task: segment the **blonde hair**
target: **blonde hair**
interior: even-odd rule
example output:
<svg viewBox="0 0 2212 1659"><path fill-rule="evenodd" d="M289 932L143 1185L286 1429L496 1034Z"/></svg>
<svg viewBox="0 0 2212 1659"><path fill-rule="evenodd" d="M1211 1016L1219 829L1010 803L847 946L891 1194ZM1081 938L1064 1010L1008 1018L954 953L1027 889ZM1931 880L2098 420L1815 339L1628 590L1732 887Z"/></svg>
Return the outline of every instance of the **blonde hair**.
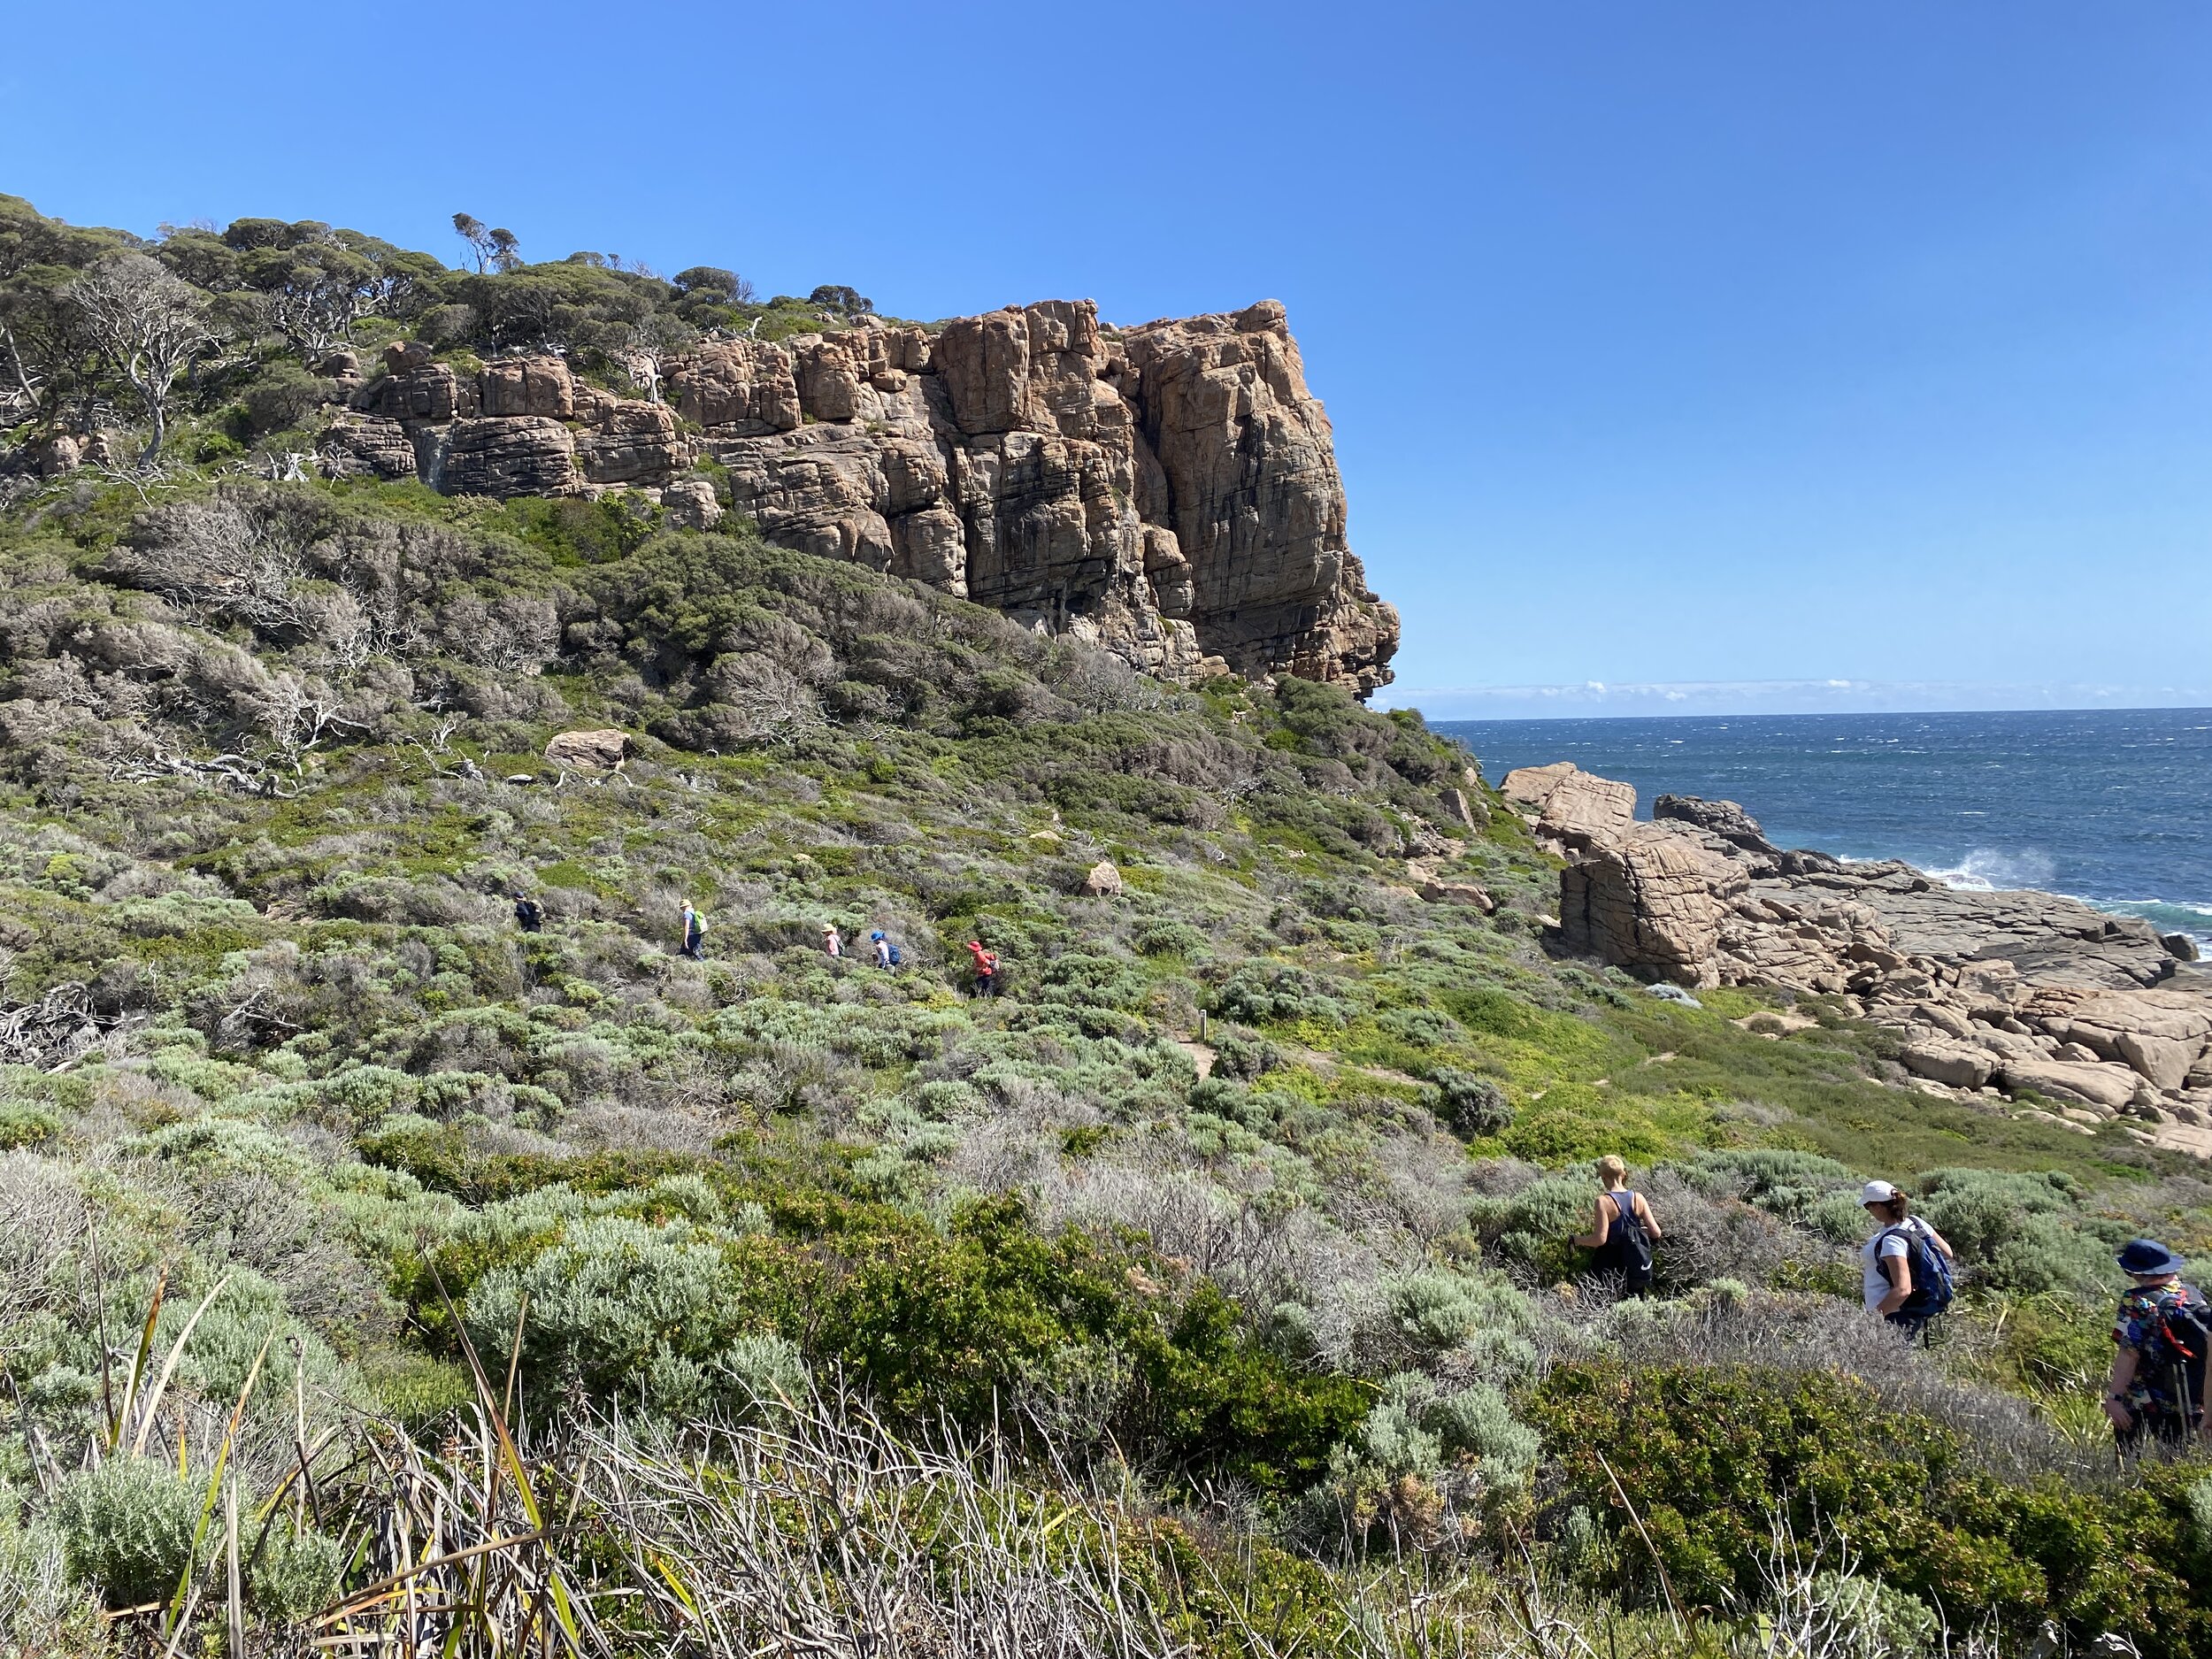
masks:
<svg viewBox="0 0 2212 1659"><path fill-rule="evenodd" d="M1627 1168L1623 1159L1615 1155L1606 1155L1596 1162L1596 1172L1602 1185L1609 1187L1626 1184Z"/></svg>

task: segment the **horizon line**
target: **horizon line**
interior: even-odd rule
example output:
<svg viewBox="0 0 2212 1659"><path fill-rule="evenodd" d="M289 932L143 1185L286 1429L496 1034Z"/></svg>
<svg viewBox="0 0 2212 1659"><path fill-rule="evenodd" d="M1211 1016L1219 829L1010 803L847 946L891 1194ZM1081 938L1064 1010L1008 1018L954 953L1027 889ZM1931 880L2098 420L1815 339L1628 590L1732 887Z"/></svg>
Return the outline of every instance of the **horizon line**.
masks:
<svg viewBox="0 0 2212 1659"><path fill-rule="evenodd" d="M2046 705L2016 708L1988 706L1936 708L1889 707L1776 710L1733 709L1650 711L1630 710L1594 710L1578 714L1548 713L1496 713L1485 717L1439 714L1429 724L1528 723L1671 719L1856 718L1867 716L1907 717L1953 714L2073 714L2116 712L2212 714L2212 702L2199 703L2157 704L2111 703L2090 706ZM1427 715L1417 703L1391 703L1385 710L1409 710Z"/></svg>

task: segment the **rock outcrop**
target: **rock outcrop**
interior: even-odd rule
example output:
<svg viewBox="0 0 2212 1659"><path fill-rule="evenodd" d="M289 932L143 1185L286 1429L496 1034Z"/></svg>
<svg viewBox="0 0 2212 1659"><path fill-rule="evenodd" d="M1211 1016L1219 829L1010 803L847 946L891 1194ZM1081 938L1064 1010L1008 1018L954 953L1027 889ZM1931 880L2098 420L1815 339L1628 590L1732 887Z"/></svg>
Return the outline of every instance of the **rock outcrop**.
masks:
<svg viewBox="0 0 2212 1659"><path fill-rule="evenodd" d="M448 494L584 495L629 487L662 499L676 524L710 526L724 507L694 465L716 462L727 478L728 505L775 542L912 579L1001 610L1029 628L1097 642L1145 672L1186 681L1220 670L1339 681L1363 695L1388 681L1399 619L1371 590L1347 541L1346 506L1325 413L1310 393L1280 304L1118 330L1101 325L1090 302L1049 301L925 328L877 323L778 342L712 339L662 366L666 403L618 397L588 383L556 355L500 359L465 374L416 342L388 347L378 379L349 378L351 409L323 434L321 461L331 474L415 475Z"/></svg>
<svg viewBox="0 0 2212 1659"><path fill-rule="evenodd" d="M2139 921L2047 893L1954 891L1903 863L1847 864L1820 853L1777 849L1738 804L1662 795L1653 822L1633 822L1634 789L1561 764L1509 773L1502 788L1541 841L1563 855L1559 938L1564 949L1688 987L1750 983L1829 996L1897 1034L1901 1065L1933 1092L2001 1094L2042 1101L2083 1123L2128 1114L2146 1136L2212 1155L2212 976Z"/></svg>
<svg viewBox="0 0 2212 1659"><path fill-rule="evenodd" d="M1541 840L1562 850L1582 851L1615 841L1626 833L1633 821L1636 796L1633 786L1586 772L1569 762L1561 762L1544 766L1518 769L1508 773L1499 786L1507 802L1524 810Z"/></svg>
<svg viewBox="0 0 2212 1659"><path fill-rule="evenodd" d="M543 752L547 759L557 765L584 771L614 771L619 768L634 747L629 734L618 728L571 730L556 734L548 742Z"/></svg>

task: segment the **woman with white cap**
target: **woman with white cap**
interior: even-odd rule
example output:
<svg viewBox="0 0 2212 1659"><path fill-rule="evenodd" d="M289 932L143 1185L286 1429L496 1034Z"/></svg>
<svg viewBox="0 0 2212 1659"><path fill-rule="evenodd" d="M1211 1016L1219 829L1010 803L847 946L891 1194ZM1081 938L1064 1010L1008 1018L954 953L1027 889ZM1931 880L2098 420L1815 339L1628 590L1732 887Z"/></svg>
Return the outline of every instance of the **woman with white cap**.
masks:
<svg viewBox="0 0 2212 1659"><path fill-rule="evenodd" d="M1953 1248L1926 1219L1910 1215L1907 1199L1892 1183L1876 1179L1862 1187L1862 1204L1878 1225L1863 1249L1863 1297L1867 1311L1880 1315L1910 1339L1918 1339L1951 1302Z"/></svg>

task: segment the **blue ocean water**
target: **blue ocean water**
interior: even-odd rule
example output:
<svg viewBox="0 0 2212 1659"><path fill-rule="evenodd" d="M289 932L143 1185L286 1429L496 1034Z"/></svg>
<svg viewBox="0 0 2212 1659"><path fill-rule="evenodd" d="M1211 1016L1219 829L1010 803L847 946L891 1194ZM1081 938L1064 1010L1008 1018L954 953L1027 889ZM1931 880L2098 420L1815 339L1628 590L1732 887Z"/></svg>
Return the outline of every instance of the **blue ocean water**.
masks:
<svg viewBox="0 0 2212 1659"><path fill-rule="evenodd" d="M2111 911L2147 917L2162 931L2189 932L2212 954L2212 709L2182 710L1630 718L1436 723L1436 729L1466 741L1494 783L1512 768L1561 760L1636 785L1640 817L1658 793L1684 794L1738 801L1781 847L1812 847L1847 859L1901 858L1959 887L2036 888L2075 895Z"/></svg>

